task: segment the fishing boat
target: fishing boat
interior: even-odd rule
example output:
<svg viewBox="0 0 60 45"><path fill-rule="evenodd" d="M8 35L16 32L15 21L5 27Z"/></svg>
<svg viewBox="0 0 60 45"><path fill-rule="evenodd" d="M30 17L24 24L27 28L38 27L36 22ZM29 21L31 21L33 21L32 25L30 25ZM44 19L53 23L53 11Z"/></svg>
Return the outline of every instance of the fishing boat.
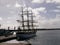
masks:
<svg viewBox="0 0 60 45"><path fill-rule="evenodd" d="M36 34L37 30L33 27L36 27L36 25L34 25L35 22L33 18L34 17L31 9L29 12L28 7L25 11L24 9L23 6L19 15L20 16L20 20L17 20L17 21L20 25L19 27L18 25L18 30L19 30L21 31L17 31L16 34L17 40L27 40L32 38L36 36ZM25 17L24 18L24 16L25 16ZM26 19L25 20L25 18L26 18Z"/></svg>

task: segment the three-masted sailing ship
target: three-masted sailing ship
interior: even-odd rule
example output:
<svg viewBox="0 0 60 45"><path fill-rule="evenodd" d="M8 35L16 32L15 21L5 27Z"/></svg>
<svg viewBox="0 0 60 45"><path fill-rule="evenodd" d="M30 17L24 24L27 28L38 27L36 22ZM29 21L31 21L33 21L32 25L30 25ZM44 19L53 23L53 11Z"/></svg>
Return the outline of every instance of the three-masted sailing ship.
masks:
<svg viewBox="0 0 60 45"><path fill-rule="evenodd" d="M38 31L34 28L36 25L34 25L35 22L33 17L35 17L33 16L32 10L29 11L27 7L27 10L24 10L22 6L22 10L19 15L20 16L20 20L17 20L17 22L19 22L20 26L18 27L18 30L21 30L17 32L16 35L17 36L17 40L26 40L36 36L36 32ZM24 18L24 16L26 17ZM26 18L26 19L25 19Z"/></svg>

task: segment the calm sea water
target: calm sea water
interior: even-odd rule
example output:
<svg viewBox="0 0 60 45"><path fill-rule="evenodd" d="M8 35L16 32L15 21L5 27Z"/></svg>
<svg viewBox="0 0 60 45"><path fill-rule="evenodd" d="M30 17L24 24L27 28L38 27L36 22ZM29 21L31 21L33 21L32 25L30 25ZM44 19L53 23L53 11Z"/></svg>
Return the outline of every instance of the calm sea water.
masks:
<svg viewBox="0 0 60 45"><path fill-rule="evenodd" d="M50 30L48 31L38 31L37 33L37 37L35 37L35 38L30 40L31 44L34 45L60 45L60 30ZM10 41L8 41L9 43L11 42L20 43L18 41L14 40Z"/></svg>
<svg viewBox="0 0 60 45"><path fill-rule="evenodd" d="M60 45L60 30L51 30L47 31L39 31L37 32L37 36L34 40L32 39L31 41L32 45Z"/></svg>

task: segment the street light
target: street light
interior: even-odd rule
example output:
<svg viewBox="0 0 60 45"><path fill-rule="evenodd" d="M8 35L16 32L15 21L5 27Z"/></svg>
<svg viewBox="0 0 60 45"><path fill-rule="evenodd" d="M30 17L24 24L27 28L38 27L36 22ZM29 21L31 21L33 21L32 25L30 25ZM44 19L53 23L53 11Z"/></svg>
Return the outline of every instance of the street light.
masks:
<svg viewBox="0 0 60 45"><path fill-rule="evenodd" d="M0 26L1 28L1 23Z"/></svg>

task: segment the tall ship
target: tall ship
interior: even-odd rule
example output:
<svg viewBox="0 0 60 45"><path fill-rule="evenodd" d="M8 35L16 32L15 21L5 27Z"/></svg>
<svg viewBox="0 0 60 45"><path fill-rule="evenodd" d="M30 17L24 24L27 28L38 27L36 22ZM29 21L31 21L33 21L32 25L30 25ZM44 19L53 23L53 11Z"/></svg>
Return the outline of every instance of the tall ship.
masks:
<svg viewBox="0 0 60 45"><path fill-rule="evenodd" d="M22 7L19 15L20 19L16 21L20 24L19 25L18 30L21 30L19 31L17 31L16 34L17 40L27 40L32 38L36 36L36 33L37 31L35 27L37 26L33 24L35 23L34 18L36 16L33 16L32 10L28 10L28 7L25 11L23 7Z"/></svg>

